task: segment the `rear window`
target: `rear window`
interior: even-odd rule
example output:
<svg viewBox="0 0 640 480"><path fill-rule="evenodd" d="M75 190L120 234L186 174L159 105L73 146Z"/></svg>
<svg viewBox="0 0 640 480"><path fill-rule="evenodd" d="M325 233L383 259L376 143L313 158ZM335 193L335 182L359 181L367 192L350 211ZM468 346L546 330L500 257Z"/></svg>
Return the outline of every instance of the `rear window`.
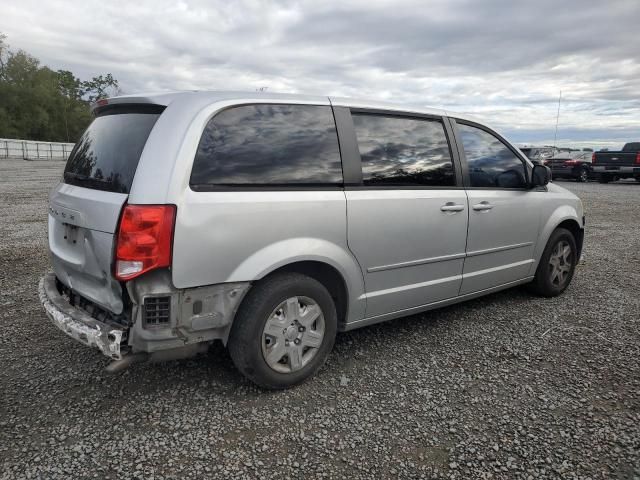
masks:
<svg viewBox="0 0 640 480"><path fill-rule="evenodd" d="M190 182L193 190L204 190L216 186L244 186L341 185L343 180L337 133L330 106L261 104L235 107L222 111L209 121L203 132L194 161Z"/></svg>
<svg viewBox="0 0 640 480"><path fill-rule="evenodd" d="M133 179L142 151L150 133L163 108L155 106L112 108L99 113L76 144L71 153L64 172L64 183L95 189L120 193L129 193Z"/></svg>

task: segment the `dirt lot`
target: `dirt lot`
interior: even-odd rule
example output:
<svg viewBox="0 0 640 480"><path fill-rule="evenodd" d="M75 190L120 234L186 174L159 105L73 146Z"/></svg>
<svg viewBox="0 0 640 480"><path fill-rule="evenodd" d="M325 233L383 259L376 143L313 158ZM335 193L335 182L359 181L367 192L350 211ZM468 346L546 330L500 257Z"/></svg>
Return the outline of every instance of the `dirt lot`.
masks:
<svg viewBox="0 0 640 480"><path fill-rule="evenodd" d="M38 303L36 288L39 277L49 268L46 250L46 193L61 174L62 163L3 161L0 165L0 478L309 478L585 478L640 478L640 185L634 183L590 184L562 183L582 198L587 216L585 257L568 292L556 299L540 299L516 289L427 314L414 316L340 335L328 363L313 380L291 391L262 392L241 378L223 348L192 360L152 365L138 365L123 374L110 375L103 371L108 359L66 337L48 322Z"/></svg>

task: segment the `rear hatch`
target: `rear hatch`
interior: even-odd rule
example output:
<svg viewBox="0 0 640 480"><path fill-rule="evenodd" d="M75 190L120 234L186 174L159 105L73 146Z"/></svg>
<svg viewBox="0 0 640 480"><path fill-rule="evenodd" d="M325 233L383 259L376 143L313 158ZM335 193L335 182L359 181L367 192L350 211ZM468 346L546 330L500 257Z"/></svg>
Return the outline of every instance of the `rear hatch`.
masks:
<svg viewBox="0 0 640 480"><path fill-rule="evenodd" d="M73 292L117 315L123 312L123 300L121 284L113 277L112 265L115 235L121 210L127 199L140 157L148 137L163 108L155 105L118 105L105 107L98 111L94 120L76 144L65 167L62 182L55 187L50 195L48 226L49 247L53 269L58 279Z"/></svg>

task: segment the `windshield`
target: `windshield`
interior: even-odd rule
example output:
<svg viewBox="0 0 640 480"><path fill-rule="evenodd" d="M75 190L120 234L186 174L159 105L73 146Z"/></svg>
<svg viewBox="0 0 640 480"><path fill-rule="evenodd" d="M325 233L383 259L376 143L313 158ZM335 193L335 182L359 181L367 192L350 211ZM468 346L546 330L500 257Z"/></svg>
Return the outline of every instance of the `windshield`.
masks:
<svg viewBox="0 0 640 480"><path fill-rule="evenodd" d="M130 108L110 109L99 115L90 125L76 144L69 158L64 173L64 182L83 187L120 193L128 193L144 146L151 131L160 114L159 108L138 108L134 109Z"/></svg>

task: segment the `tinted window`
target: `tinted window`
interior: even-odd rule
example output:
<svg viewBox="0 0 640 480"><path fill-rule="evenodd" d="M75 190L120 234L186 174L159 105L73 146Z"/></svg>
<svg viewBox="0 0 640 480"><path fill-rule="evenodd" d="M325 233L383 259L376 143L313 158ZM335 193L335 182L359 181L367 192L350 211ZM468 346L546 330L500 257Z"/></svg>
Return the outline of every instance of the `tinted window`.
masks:
<svg viewBox="0 0 640 480"><path fill-rule="evenodd" d="M331 108L327 106L281 105L251 105L232 108L221 112L208 123L200 140L191 175L191 186L205 185L316 184L342 184L342 171L336 130Z"/></svg>
<svg viewBox="0 0 640 480"><path fill-rule="evenodd" d="M142 109L156 113L121 113L117 110L113 110L98 117L92 122L76 144L67 162L64 174L65 183L101 190L123 193L129 193L135 172L143 149L151 130L159 116L158 108ZM121 111L132 112L128 109Z"/></svg>
<svg viewBox="0 0 640 480"><path fill-rule="evenodd" d="M461 124L457 124L462 138L463 146L469 168L471 187L516 188L520 188L526 186L526 176L523 162L503 143L495 136L478 128Z"/></svg>
<svg viewBox="0 0 640 480"><path fill-rule="evenodd" d="M625 144L622 151L625 152L640 152L640 142L632 142Z"/></svg>
<svg viewBox="0 0 640 480"><path fill-rule="evenodd" d="M448 144L442 122L375 115L354 114L353 117L362 163L364 185L381 185L448 186L455 186L455 178Z"/></svg>

